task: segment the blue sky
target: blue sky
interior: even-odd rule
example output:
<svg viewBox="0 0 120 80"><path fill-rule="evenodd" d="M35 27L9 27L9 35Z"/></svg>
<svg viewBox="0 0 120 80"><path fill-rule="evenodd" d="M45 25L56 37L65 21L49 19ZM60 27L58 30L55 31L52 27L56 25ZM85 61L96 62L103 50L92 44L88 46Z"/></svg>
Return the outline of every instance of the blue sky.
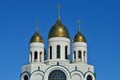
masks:
<svg viewBox="0 0 120 80"><path fill-rule="evenodd" d="M34 33L35 32L36 24L35 22L37 18L39 21L39 31L43 37L44 38L46 49L47 47L47 41L48 33L50 29L57 19L57 10L56 6L61 3L61 19L69 31L71 39L71 41L77 31L78 27L77 21L80 19L81 21L80 27L81 31L85 36L87 40L88 46L88 63L94 65L96 74L97 74L97 80L119 80L120 64L120 1L118 0L0 0L0 56L0 64L1 62L0 69L0 75L1 80L19 80L21 72L22 65L28 63L29 42L31 37Z"/></svg>

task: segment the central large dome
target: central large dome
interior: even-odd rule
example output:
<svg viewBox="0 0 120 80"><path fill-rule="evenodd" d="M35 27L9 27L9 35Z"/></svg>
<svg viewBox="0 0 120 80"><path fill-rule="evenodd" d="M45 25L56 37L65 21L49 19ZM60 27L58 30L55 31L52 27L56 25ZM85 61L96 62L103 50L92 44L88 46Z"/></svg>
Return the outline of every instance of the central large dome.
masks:
<svg viewBox="0 0 120 80"><path fill-rule="evenodd" d="M67 29L62 23L59 17L58 19L54 25L52 27L49 32L48 37L48 38L57 37L62 37L69 38L69 33Z"/></svg>

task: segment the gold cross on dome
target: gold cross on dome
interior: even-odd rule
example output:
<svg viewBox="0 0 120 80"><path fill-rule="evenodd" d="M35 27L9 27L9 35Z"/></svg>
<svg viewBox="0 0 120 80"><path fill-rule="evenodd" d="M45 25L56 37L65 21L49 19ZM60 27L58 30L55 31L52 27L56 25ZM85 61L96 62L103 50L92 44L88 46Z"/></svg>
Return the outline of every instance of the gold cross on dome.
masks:
<svg viewBox="0 0 120 80"><path fill-rule="evenodd" d="M36 31L38 31L38 24L39 24L37 19L36 22Z"/></svg>
<svg viewBox="0 0 120 80"><path fill-rule="evenodd" d="M80 32L80 20L78 20L78 29Z"/></svg>
<svg viewBox="0 0 120 80"><path fill-rule="evenodd" d="M60 18L60 9L61 7L59 3L57 7L58 9L58 18Z"/></svg>

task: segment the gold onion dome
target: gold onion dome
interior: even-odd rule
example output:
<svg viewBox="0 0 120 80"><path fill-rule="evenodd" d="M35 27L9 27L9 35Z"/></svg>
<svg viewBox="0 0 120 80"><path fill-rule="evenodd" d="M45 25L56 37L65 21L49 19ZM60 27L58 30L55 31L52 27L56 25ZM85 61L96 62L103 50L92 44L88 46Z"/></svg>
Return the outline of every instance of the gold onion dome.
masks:
<svg viewBox="0 0 120 80"><path fill-rule="evenodd" d="M86 40L84 36L83 34L82 36L82 34L79 29L77 33L74 37L73 42L86 42Z"/></svg>
<svg viewBox="0 0 120 80"><path fill-rule="evenodd" d="M42 37L39 33L37 29L34 35L33 35L30 41L30 43L35 42L40 42L44 43L44 42Z"/></svg>
<svg viewBox="0 0 120 80"><path fill-rule="evenodd" d="M48 38L57 37L62 37L69 38L69 33L67 29L62 23L60 19L60 17L58 17L58 19L54 25L52 27L49 32L48 37Z"/></svg>

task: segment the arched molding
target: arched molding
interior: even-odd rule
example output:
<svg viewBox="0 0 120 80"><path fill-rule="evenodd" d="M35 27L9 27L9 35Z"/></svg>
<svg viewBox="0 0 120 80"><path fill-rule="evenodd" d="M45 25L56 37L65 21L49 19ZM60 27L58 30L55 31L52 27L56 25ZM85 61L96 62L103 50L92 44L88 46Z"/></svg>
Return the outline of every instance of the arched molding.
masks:
<svg viewBox="0 0 120 80"><path fill-rule="evenodd" d="M32 75L39 72L40 73L44 75L44 72L40 70L36 70L32 72L31 75Z"/></svg>
<svg viewBox="0 0 120 80"><path fill-rule="evenodd" d="M32 72L30 78L30 80L35 80L33 79L35 75L36 77L38 75L42 77L42 80L43 80L44 74L44 72L40 70L35 70L37 71Z"/></svg>
<svg viewBox="0 0 120 80"><path fill-rule="evenodd" d="M82 75L83 74L77 71L73 71L75 72L72 72L71 77L72 75L72 79L74 79L74 76L79 76L79 79L82 80L84 79L84 76Z"/></svg>
<svg viewBox="0 0 120 80"><path fill-rule="evenodd" d="M89 76L89 74L92 78L92 80L97 80L95 78L95 74L93 72L89 71L84 74L85 80L87 80L87 76Z"/></svg>
<svg viewBox="0 0 120 80"><path fill-rule="evenodd" d="M50 67L45 71L45 75L43 75L47 77L43 77L45 78L42 80L48 80L48 77L51 71L52 72L54 70L60 70L64 72L66 76L67 80L70 80L71 78L71 76L69 70L63 66L60 65L58 66L55 65Z"/></svg>
<svg viewBox="0 0 120 80"><path fill-rule="evenodd" d="M81 71L77 70L75 70L71 71L71 73L72 78L76 75L78 75L81 79L82 80L84 79L84 75Z"/></svg>
<svg viewBox="0 0 120 80"><path fill-rule="evenodd" d="M29 72L25 71L20 75L20 80L24 80L24 76L27 75L28 76L28 80L29 80L31 75L30 74Z"/></svg>
<svg viewBox="0 0 120 80"><path fill-rule="evenodd" d="M81 71L77 70L73 70L72 72L71 70L71 75L75 73L78 73L84 77L84 75Z"/></svg>
<svg viewBox="0 0 120 80"><path fill-rule="evenodd" d="M60 70L54 70L51 72L50 73L48 77L48 80L57 80L55 79L60 80L66 80L66 76L64 72Z"/></svg>

